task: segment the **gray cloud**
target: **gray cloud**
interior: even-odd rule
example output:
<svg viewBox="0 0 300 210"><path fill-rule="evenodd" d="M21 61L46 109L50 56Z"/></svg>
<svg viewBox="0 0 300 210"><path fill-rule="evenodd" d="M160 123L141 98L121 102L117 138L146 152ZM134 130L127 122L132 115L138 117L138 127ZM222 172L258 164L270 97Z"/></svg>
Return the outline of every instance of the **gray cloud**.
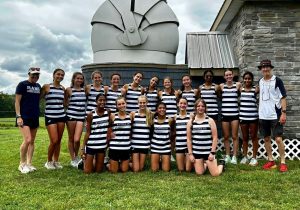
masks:
<svg viewBox="0 0 300 210"><path fill-rule="evenodd" d="M104 0L69 0L67 1L55 0L48 1L44 0L0 0L0 7L1 16L0 23L0 61L1 81L11 81L10 85L0 83L0 91L11 91L11 86L16 84L18 79L22 80L28 77L24 74L19 74L31 66L40 66L43 70L40 78L41 82L48 82L47 73L58 67L60 67L71 73L79 70L82 65L91 63L93 55L90 42L91 32L92 28L90 24L93 15ZM179 29L180 37L179 49L177 55L177 63L184 63L185 51L185 36L187 32L202 31L208 31L223 1L224 0L190 0L186 1L176 0L168 0L168 3L175 13L180 21L180 25ZM18 77L14 76L16 71ZM67 85L70 81L65 81Z"/></svg>
<svg viewBox="0 0 300 210"><path fill-rule="evenodd" d="M0 65L1 69L5 69L9 71L20 73L20 75L27 75L27 71L34 61L34 58L30 55L20 55L22 56L18 56L6 58L4 60Z"/></svg>

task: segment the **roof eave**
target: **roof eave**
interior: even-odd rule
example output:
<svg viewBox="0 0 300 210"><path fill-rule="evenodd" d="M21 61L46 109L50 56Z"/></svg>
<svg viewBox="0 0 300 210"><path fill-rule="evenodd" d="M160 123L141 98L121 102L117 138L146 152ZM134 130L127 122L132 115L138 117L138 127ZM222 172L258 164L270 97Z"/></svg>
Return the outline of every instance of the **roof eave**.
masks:
<svg viewBox="0 0 300 210"><path fill-rule="evenodd" d="M225 0L218 13L210 29L210 31L225 31L228 26L239 11L240 9L243 5L245 1L246 0Z"/></svg>

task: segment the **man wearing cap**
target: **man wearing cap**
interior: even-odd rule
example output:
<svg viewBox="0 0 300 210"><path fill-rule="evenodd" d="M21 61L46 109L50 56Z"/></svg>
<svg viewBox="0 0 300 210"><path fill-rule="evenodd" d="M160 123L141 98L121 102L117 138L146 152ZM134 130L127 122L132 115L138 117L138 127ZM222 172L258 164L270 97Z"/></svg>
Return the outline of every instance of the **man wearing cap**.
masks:
<svg viewBox="0 0 300 210"><path fill-rule="evenodd" d="M262 60L258 67L261 71L263 77L259 81L260 96L259 99L259 111L260 131L264 138L265 144L265 148L267 152L268 158L268 162L262 166L264 170L273 169L277 167L272 155L271 134L275 138L278 148L280 156L279 172L286 172L288 169L285 163L285 146L282 139L283 131L283 126L286 122L286 109L287 105L286 100L286 91L282 80L278 77L272 74L272 69L275 67L272 65L270 60Z"/></svg>
<svg viewBox="0 0 300 210"><path fill-rule="evenodd" d="M23 141L20 147L20 164L18 170L22 173L28 173L37 169L32 165L32 158L34 150L34 142L39 124L39 102L41 86L37 82L39 78L40 72L40 68L31 67L28 71L28 80L23 81L19 83L16 89L15 104L16 119L16 123L23 137Z"/></svg>

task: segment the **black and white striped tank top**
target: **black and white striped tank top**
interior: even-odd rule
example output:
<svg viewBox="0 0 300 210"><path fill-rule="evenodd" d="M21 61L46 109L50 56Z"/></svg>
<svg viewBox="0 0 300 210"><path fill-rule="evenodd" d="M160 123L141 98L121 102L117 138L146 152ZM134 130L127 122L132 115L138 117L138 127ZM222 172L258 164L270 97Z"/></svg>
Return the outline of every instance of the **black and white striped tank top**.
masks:
<svg viewBox="0 0 300 210"><path fill-rule="evenodd" d="M212 135L211 128L209 124L208 118L207 115L205 119L203 122L199 123L194 120L192 124L192 146L193 154L207 155L210 154L212 145Z"/></svg>
<svg viewBox="0 0 300 210"><path fill-rule="evenodd" d="M57 88L52 85L54 84L50 84L50 88L49 92L45 95L45 103L46 101L45 108L45 116L49 118L61 118L65 117L64 102L64 90L62 86L61 86Z"/></svg>
<svg viewBox="0 0 300 210"><path fill-rule="evenodd" d="M145 149L149 149L150 145L150 127L146 125L146 116L140 116L139 112L137 111L134 118L132 128L132 133L131 144L132 148Z"/></svg>
<svg viewBox="0 0 300 210"><path fill-rule="evenodd" d="M112 112L116 112L116 99L122 95L121 90L121 88L118 88L115 92L111 87L111 85L108 89L106 96L106 108L111 110Z"/></svg>
<svg viewBox="0 0 300 210"><path fill-rule="evenodd" d="M92 111L97 107L96 100L96 96L100 93L104 93L104 90L102 85L100 89L98 92L92 84L89 92L89 95L87 97L86 114L87 114Z"/></svg>
<svg viewBox="0 0 300 210"><path fill-rule="evenodd" d="M130 150L131 146L130 140L131 128L131 120L129 115L126 115L125 119L120 119L117 112L116 114L115 112L115 118L112 127L113 132L115 135L115 137L114 138L110 140L110 144L109 147L110 149L119 150Z"/></svg>
<svg viewBox="0 0 300 210"><path fill-rule="evenodd" d="M154 120L154 123L153 136L151 140L151 152L154 153L162 154L165 153L170 153L171 151L170 131L169 119L166 115L166 118L162 124L158 123L158 121L157 116Z"/></svg>
<svg viewBox="0 0 300 210"><path fill-rule="evenodd" d="M218 106L217 95L215 89L215 84L211 84L213 85L208 89L206 88L204 84L201 87L201 98L206 102L207 106L207 115L210 116L214 116L218 115Z"/></svg>
<svg viewBox="0 0 300 210"><path fill-rule="evenodd" d="M196 99L195 93L194 90L189 90L191 91L183 91L182 93L182 97L187 99L188 103L187 112L189 113L193 113L194 111L194 107Z"/></svg>
<svg viewBox="0 0 300 210"><path fill-rule="evenodd" d="M148 90L145 94L146 98L147 96L148 103L147 107L153 112L154 112L156 111L156 107L158 102L158 94L157 90L152 91L154 92L148 92Z"/></svg>
<svg viewBox="0 0 300 210"><path fill-rule="evenodd" d="M253 86L250 91L245 91L245 89L243 87L242 89L240 97L240 109L239 116L240 120L248 120L246 121L253 120L257 120L258 118L258 114L257 99L256 95L257 95L255 91L255 87Z"/></svg>
<svg viewBox="0 0 300 210"><path fill-rule="evenodd" d="M130 85L129 83L128 88L126 95L126 104L127 102L126 111L128 112L137 111L139 109L138 102L138 98L141 94L141 86L137 86L139 87L135 90L134 91L131 85L131 83Z"/></svg>
<svg viewBox="0 0 300 210"><path fill-rule="evenodd" d="M175 146L176 150L183 150L187 149L187 129L186 129L188 121L189 121L190 117L188 115L184 117L178 116L176 116L176 141Z"/></svg>
<svg viewBox="0 0 300 210"><path fill-rule="evenodd" d="M85 119L85 115L86 97L85 92L83 88L82 88L79 90L72 88L72 94L70 98L68 107L66 112L68 117L71 118L80 120L84 120Z"/></svg>
<svg viewBox="0 0 300 210"><path fill-rule="evenodd" d="M236 116L239 114L238 99L238 92L237 87L235 82L231 87L228 87L225 83L223 88L222 95L222 115L227 116Z"/></svg>
<svg viewBox="0 0 300 210"><path fill-rule="evenodd" d="M99 116L95 110L92 111L93 117L91 127L91 131L90 135L86 144L86 147L93 149L105 149L107 146L106 142L107 140L107 134L109 123L109 115L107 111L104 112L102 116Z"/></svg>
<svg viewBox="0 0 300 210"><path fill-rule="evenodd" d="M163 92L161 98L162 102L166 105L166 115L169 117L174 117L174 116L177 112L177 103L175 94L169 94L165 92Z"/></svg>

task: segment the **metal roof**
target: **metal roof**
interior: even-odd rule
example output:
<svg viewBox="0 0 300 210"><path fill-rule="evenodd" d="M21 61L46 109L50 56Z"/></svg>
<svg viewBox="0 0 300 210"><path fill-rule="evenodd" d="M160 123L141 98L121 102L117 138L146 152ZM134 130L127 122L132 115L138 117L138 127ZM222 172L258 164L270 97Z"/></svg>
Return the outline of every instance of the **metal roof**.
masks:
<svg viewBox="0 0 300 210"><path fill-rule="evenodd" d="M229 41L228 33L212 32L204 32L202 33L187 33L186 40L186 56L185 61L189 68L218 68L216 69L225 68L238 68L238 65L234 57L233 51Z"/></svg>

